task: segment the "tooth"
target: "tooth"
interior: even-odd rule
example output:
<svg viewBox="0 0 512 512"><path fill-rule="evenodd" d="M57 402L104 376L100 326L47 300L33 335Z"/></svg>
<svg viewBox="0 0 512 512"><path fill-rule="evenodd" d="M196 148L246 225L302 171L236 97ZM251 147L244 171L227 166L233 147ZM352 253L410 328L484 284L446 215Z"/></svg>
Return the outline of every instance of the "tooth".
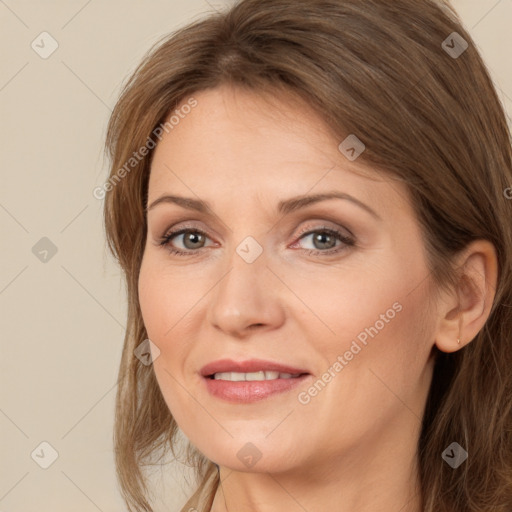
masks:
<svg viewBox="0 0 512 512"><path fill-rule="evenodd" d="M214 374L214 379L226 380L230 380L230 375L232 374L225 372L220 372L222 373L218 373Z"/></svg>
<svg viewBox="0 0 512 512"><path fill-rule="evenodd" d="M286 379L295 378L300 376L300 374L281 373L276 371L259 371L257 372L250 372L246 373L236 372L221 372L214 374L213 378L217 380L223 380L236 382L241 381L257 381L281 379Z"/></svg>
<svg viewBox="0 0 512 512"><path fill-rule="evenodd" d="M257 371L259 372L254 372L246 373L245 376L245 380L248 381L256 381L265 380L266 376L264 371Z"/></svg>
<svg viewBox="0 0 512 512"><path fill-rule="evenodd" d="M232 372L231 371L229 380L234 381L245 381L246 379L246 378L244 373Z"/></svg>

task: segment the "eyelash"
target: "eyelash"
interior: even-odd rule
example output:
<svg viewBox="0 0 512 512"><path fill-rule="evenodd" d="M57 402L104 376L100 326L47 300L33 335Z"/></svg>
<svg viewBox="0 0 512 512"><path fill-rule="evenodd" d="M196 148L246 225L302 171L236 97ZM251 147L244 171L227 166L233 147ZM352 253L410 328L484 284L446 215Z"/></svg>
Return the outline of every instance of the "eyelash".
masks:
<svg viewBox="0 0 512 512"><path fill-rule="evenodd" d="M346 235L335 229L323 226L312 230L306 229L299 233L298 241L307 235L319 233L326 233L335 237L346 245L339 247L325 250L307 249L303 249L307 254L312 256L321 255L323 256L336 254L349 247L355 246L355 241L353 237ZM193 249L185 251L175 248L170 245L171 240L175 237L190 232L200 234L208 238L208 235L203 231L194 227L185 227L169 233L160 239L158 245L167 249L172 255L183 256L190 256L195 254L202 249L206 249L204 247L194 250Z"/></svg>

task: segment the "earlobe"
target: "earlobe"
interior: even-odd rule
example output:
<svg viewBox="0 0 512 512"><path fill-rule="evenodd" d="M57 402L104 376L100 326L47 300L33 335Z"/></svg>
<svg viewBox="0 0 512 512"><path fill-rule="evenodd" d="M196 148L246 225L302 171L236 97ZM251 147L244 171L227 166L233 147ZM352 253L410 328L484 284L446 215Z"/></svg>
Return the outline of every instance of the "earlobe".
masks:
<svg viewBox="0 0 512 512"><path fill-rule="evenodd" d="M439 305L438 329L436 333L435 344L439 350L450 353L458 350L472 341L483 327L489 316L496 291L498 266L495 248L491 243L485 240L477 240L469 245L459 258L458 263L461 273L461 277L456 290L450 295L448 300Z"/></svg>

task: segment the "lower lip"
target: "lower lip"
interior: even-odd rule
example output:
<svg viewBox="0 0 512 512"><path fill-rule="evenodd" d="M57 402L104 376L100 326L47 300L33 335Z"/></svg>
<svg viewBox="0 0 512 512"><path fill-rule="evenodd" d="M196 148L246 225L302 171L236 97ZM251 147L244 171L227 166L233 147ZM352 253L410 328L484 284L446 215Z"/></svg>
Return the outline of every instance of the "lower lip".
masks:
<svg viewBox="0 0 512 512"><path fill-rule="evenodd" d="M292 390L310 376L308 373L299 377L286 379L279 379L260 381L230 381L205 377L206 386L210 394L224 400L235 403L250 403L262 400L274 395Z"/></svg>

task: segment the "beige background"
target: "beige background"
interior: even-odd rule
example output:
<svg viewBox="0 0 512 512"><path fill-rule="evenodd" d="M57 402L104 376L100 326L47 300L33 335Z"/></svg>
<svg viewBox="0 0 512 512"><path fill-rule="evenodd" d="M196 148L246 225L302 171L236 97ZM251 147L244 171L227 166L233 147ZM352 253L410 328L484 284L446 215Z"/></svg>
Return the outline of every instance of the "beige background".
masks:
<svg viewBox="0 0 512 512"><path fill-rule="evenodd" d="M2 50L0 77L2 184L0 195L2 262L0 273L1 342L0 381L0 512L125 511L115 480L111 439L116 378L125 322L125 300L120 273L103 248L102 201L93 198L92 190L105 181L107 170L101 153L107 120L123 80L157 38L215 8L221 8L227 2L198 0L153 0L145 2L130 0L28 1L0 0L0 35ZM483 54L510 117L512 113L512 31L512 0L455 0L455 5ZM168 506L160 505L158 510L175 511L183 504L189 491L183 479L184 467L176 464L158 477L167 494ZM58 42L58 50L45 60L31 48L31 43L45 30ZM31 250L39 242L45 250L43 237L47 237L58 251L43 263ZM50 449L38 446L45 440L58 452L58 457L48 469L42 469L35 461L50 460Z"/></svg>

